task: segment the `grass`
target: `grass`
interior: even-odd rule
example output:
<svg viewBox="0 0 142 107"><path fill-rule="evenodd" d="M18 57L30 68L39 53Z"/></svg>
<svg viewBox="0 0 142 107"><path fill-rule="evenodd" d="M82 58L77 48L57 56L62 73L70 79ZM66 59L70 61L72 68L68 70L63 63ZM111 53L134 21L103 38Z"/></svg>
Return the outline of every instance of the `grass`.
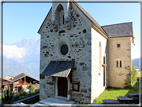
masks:
<svg viewBox="0 0 142 107"><path fill-rule="evenodd" d="M103 99L112 99L117 100L117 97L122 96L127 96L127 93L138 93L137 84L137 82L133 87L129 88L108 88L105 90L104 91L101 95L100 93L100 96L98 98L94 99L93 103L103 103L102 100Z"/></svg>

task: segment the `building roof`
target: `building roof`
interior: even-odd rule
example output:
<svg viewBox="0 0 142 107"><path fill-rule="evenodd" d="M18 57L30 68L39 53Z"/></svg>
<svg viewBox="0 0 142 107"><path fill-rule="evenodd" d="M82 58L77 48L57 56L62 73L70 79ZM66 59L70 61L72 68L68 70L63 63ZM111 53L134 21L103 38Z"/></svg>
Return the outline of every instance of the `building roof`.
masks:
<svg viewBox="0 0 142 107"><path fill-rule="evenodd" d="M101 26L104 31L105 31L109 38L120 37L126 37L133 36L132 22L129 22L127 23L114 24L112 25Z"/></svg>
<svg viewBox="0 0 142 107"><path fill-rule="evenodd" d="M27 75L23 73L20 74L16 76L15 76L11 79L10 80L14 82L26 76L27 76L36 80L38 81L40 81L36 79Z"/></svg>
<svg viewBox="0 0 142 107"><path fill-rule="evenodd" d="M13 82L13 81L2 78L0 78L0 85L6 85L14 83Z"/></svg>
<svg viewBox="0 0 142 107"><path fill-rule="evenodd" d="M104 31L94 18L82 7L76 2L73 2L74 5L84 14L87 18L88 19L90 20L92 24L96 25L102 32L106 34Z"/></svg>
<svg viewBox="0 0 142 107"><path fill-rule="evenodd" d="M95 25L97 28L98 29L105 35L106 35L105 37L113 38L114 37L133 37L133 35L132 22L124 23L109 25L104 26L100 26L94 18L84 9L76 2L75 1L70 3L81 11L79 12L83 12L81 13L85 15L84 16L93 24L91 25ZM52 11L52 6L51 8L43 22L39 30L38 29L38 33L39 33L44 24L47 19L50 13L51 15Z"/></svg>
<svg viewBox="0 0 142 107"><path fill-rule="evenodd" d="M42 75L50 76L63 77L67 77L69 74L75 62L76 61L51 61L47 66L43 72Z"/></svg>
<svg viewBox="0 0 142 107"><path fill-rule="evenodd" d="M84 11L86 10L82 8L78 3L74 1L75 2L71 2L71 4L78 8L80 11L81 12L83 13L90 22L98 27L102 32L106 34L101 27L93 17L86 11ZM52 13L52 7L51 7L48 13L41 26L39 30L38 29L38 33L39 33L41 29L44 24L44 22L45 22L47 18L50 13L51 11Z"/></svg>

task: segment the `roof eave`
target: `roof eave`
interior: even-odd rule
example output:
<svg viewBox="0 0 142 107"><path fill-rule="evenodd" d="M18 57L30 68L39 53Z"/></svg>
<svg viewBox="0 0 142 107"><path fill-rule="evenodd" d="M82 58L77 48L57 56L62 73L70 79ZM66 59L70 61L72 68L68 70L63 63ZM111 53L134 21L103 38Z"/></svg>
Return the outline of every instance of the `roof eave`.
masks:
<svg viewBox="0 0 142 107"><path fill-rule="evenodd" d="M94 24L92 24L92 28L95 30L101 35L105 38L108 39L108 36L103 32Z"/></svg>
<svg viewBox="0 0 142 107"><path fill-rule="evenodd" d="M124 38L129 37L129 38L134 36L131 36L133 35L129 36L123 36L119 37L121 36L117 37L109 37L110 39L113 38L122 38L126 37Z"/></svg>
<svg viewBox="0 0 142 107"><path fill-rule="evenodd" d="M37 33L40 34L41 29L42 29L45 22L51 12L52 8L52 6L49 11L44 20Z"/></svg>

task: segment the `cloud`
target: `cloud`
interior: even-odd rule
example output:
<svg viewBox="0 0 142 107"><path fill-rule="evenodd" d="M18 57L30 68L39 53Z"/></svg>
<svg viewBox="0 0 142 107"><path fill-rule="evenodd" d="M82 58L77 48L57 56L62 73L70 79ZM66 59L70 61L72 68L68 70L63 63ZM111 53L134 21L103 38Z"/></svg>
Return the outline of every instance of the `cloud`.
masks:
<svg viewBox="0 0 142 107"><path fill-rule="evenodd" d="M140 58L140 53L132 53L132 59Z"/></svg>
<svg viewBox="0 0 142 107"><path fill-rule="evenodd" d="M27 49L25 48L19 48L15 45L3 45L3 56L5 56L7 58L13 58L18 59L24 57L26 54Z"/></svg>

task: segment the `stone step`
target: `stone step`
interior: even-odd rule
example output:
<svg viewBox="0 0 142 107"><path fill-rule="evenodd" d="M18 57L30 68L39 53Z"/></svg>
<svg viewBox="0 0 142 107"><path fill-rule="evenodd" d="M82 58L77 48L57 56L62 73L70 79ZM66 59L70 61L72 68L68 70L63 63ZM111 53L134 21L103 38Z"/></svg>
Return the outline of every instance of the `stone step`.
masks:
<svg viewBox="0 0 142 107"><path fill-rule="evenodd" d="M133 101L133 98L132 98L125 96L123 97L118 97L116 98L120 101Z"/></svg>
<svg viewBox="0 0 142 107"><path fill-rule="evenodd" d="M142 94L138 93L128 93L128 95L127 93L128 97L139 97L139 95L142 95Z"/></svg>
<svg viewBox="0 0 142 107"><path fill-rule="evenodd" d="M133 104L134 102L133 103L133 98L132 98L125 96L123 97L117 97L118 101L120 101L121 104Z"/></svg>
<svg viewBox="0 0 142 107"><path fill-rule="evenodd" d="M117 100L107 99L105 100L106 99L102 100L103 102L103 104L119 104L121 103Z"/></svg>

